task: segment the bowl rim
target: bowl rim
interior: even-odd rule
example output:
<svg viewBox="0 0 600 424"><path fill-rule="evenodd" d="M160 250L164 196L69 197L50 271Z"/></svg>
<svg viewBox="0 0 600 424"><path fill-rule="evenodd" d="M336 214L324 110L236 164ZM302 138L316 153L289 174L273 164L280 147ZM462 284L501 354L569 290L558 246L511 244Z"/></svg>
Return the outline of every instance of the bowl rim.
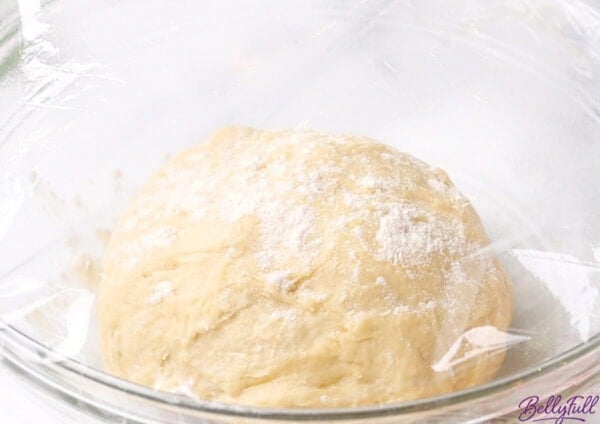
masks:
<svg viewBox="0 0 600 424"><path fill-rule="evenodd" d="M132 395L143 400L154 402L161 406L176 406L193 413L205 413L242 418L251 418L268 420L299 421L327 420L334 421L407 415L411 413L431 411L440 407L449 406L463 402L477 400L546 375L552 371L563 368L589 353L600 353L600 331L589 339L557 355L519 372L483 384L437 396L407 401L371 406L319 409L284 408L262 407L196 399L178 394L164 392L119 378L104 371L62 354L34 339L12 325L0 318L0 333L35 357L46 359L50 358L65 373L86 378L110 390L115 390Z"/></svg>

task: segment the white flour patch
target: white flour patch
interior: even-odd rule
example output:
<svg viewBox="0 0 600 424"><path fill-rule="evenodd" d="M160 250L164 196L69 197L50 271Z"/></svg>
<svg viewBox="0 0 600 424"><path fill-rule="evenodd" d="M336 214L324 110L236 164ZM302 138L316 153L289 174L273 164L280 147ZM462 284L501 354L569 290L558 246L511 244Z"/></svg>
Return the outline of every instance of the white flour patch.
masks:
<svg viewBox="0 0 600 424"><path fill-rule="evenodd" d="M368 188L376 188L381 186L381 182L375 177L370 174L365 176L358 181L360 185L361 185Z"/></svg>
<svg viewBox="0 0 600 424"><path fill-rule="evenodd" d="M324 301L327 299L327 295L323 293L319 293L315 291L307 289L302 289L299 291L299 295L301 299L305 300L319 303Z"/></svg>
<svg viewBox="0 0 600 424"><path fill-rule="evenodd" d="M155 305L161 303L163 299L172 294L173 292L173 287L171 281L163 281L153 286L153 290L152 294L148 298L148 303Z"/></svg>
<svg viewBox="0 0 600 424"><path fill-rule="evenodd" d="M178 236L178 232L176 228L171 226L164 226L166 227L161 227L143 235L140 239L140 244L143 249L148 249L160 247L166 247L171 245L176 241Z"/></svg>
<svg viewBox="0 0 600 424"><path fill-rule="evenodd" d="M270 319L275 320L283 320L287 322L295 321L296 317L296 312L290 309L276 309L269 315Z"/></svg>
<svg viewBox="0 0 600 424"><path fill-rule="evenodd" d="M443 221L412 204L399 202L388 205L388 211L381 216L379 228L375 237L379 247L376 255L377 259L406 266L425 265L434 253L441 253L445 250L459 257L467 251L462 225L457 222Z"/></svg>
<svg viewBox="0 0 600 424"><path fill-rule="evenodd" d="M293 289L296 282L292 277L290 271L274 271L265 275L265 281L270 284L277 287L284 292L288 292Z"/></svg>

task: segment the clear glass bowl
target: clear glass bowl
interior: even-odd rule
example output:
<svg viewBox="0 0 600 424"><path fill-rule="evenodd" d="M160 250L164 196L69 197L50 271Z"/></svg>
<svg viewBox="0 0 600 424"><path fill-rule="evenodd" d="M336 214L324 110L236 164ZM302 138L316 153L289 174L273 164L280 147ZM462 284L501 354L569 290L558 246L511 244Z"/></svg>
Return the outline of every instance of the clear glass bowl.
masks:
<svg viewBox="0 0 600 424"><path fill-rule="evenodd" d="M61 0L43 1L0 2L0 344L5 366L50 408L77 423L95 417L101 422L259 422L263 421L442 422L515 422L521 399L534 395L598 393L600 382L600 87L600 14L591 1L455 1L443 5L436 1L394 2L387 0L364 2L313 1L261 2L128 1L122 2ZM371 136L445 169L479 212L503 264L513 278L516 308L507 358L497 378L490 383L439 397L376 407L327 410L290 410L257 408L200 401L135 385L101 372L94 309L94 291L107 230L136 190L168 155L200 140L213 130L232 123L265 128L298 127Z"/></svg>

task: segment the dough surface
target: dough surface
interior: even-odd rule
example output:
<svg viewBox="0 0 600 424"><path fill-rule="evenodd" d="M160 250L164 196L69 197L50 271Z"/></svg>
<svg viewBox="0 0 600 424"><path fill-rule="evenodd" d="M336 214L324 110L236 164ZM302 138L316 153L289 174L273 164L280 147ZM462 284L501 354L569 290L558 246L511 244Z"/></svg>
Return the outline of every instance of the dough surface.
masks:
<svg viewBox="0 0 600 424"><path fill-rule="evenodd" d="M115 226L106 253L99 296L99 312L105 369L127 379L162 390L189 394L199 398L259 406L320 408L378 404L436 395L481 383L493 377L504 357L503 334L512 316L511 286L507 276L493 255L477 214L444 173L412 157L363 137L330 135L309 131L263 131L233 126L216 132L206 142L177 155L152 176Z"/></svg>

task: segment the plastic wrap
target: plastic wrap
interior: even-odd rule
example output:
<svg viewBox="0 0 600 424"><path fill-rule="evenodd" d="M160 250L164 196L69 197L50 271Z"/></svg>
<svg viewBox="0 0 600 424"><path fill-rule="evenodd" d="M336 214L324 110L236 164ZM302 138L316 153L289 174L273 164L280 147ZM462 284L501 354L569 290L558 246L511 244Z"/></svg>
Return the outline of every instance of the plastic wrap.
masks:
<svg viewBox="0 0 600 424"><path fill-rule="evenodd" d="M5 357L2 365L18 373L32 391L49 393L47 405L75 405L78 412L108 420L129 418L143 422L247 422L265 419L377 420L395 422L484 422L489 419L524 419L522 401L534 395L544 399L553 394L599 395L600 304L600 15L592 3L552 1L457 1L442 5L437 2L269 2L261 4L218 2L94 2L21 0L0 5L0 341ZM210 132L229 123L268 128L306 128L368 135L444 169L481 216L493 249L513 281L515 314L509 331L480 327L466 330L431 367L442 372L487 352L507 349L507 357L494 382L435 399L366 408L324 411L290 411L221 405L126 383L102 372L95 302L104 249L113 224L145 180L172 154L199 141Z"/></svg>

